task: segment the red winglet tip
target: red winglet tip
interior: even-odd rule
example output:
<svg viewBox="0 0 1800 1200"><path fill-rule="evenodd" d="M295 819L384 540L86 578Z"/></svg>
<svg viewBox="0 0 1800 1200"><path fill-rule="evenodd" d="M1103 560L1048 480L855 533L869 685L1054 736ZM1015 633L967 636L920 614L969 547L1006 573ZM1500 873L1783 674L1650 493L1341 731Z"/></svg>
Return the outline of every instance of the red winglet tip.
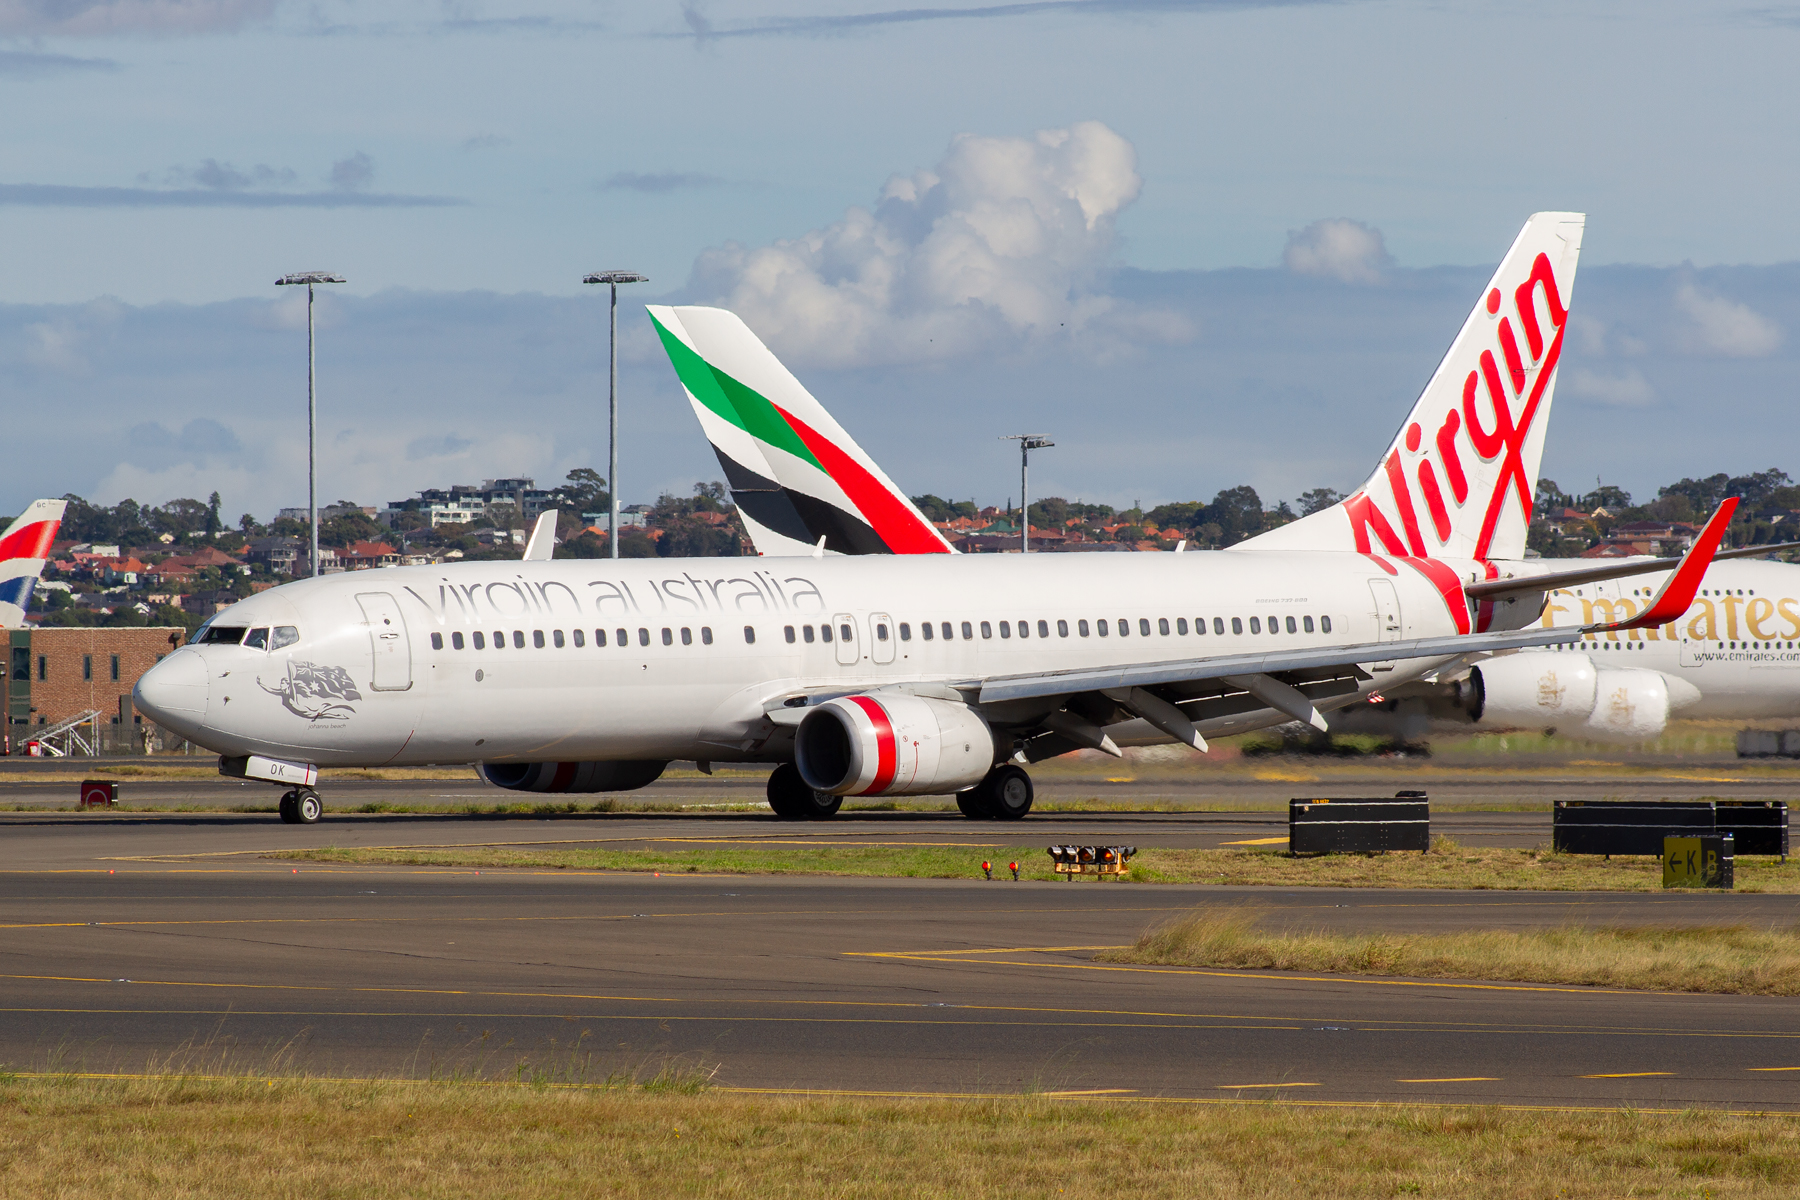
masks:
<svg viewBox="0 0 1800 1200"><path fill-rule="evenodd" d="M1666 624L1684 615L1693 601L1706 571L1709 567L1739 502L1738 497L1727 497L1719 506L1662 588L1643 612L1631 620L1599 627L1596 631L1615 631Z"/></svg>

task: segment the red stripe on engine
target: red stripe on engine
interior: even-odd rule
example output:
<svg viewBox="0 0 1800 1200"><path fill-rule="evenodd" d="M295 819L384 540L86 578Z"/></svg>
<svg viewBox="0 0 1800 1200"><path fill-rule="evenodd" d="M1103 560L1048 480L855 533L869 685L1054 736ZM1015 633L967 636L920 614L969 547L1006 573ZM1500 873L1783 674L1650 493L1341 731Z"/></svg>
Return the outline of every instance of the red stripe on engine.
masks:
<svg viewBox="0 0 1800 1200"><path fill-rule="evenodd" d="M572 762L558 762L552 781L546 791L556 793L565 792L573 782L580 764Z"/></svg>
<svg viewBox="0 0 1800 1200"><path fill-rule="evenodd" d="M875 776L870 786L857 794L866 795L879 794L893 782L897 761L896 743L891 721L885 710L878 702L867 696L851 696L849 700L862 709L873 725L877 743L877 766Z"/></svg>
<svg viewBox="0 0 1800 1200"><path fill-rule="evenodd" d="M949 548L931 527L925 524L869 472L831 441L791 414L777 406L777 410L818 460L830 477L837 483L892 552L898 554L949 553Z"/></svg>
<svg viewBox="0 0 1800 1200"><path fill-rule="evenodd" d="M20 558L29 559L47 558L60 524L57 520L36 522L0 539L0 560Z"/></svg>

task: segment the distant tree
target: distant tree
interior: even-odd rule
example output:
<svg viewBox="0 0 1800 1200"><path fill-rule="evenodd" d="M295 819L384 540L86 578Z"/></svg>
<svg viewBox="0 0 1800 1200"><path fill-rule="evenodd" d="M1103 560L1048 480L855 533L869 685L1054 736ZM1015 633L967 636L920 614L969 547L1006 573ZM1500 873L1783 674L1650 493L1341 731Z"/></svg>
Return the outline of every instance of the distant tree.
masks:
<svg viewBox="0 0 1800 1200"><path fill-rule="evenodd" d="M1575 506L1574 498L1562 491L1554 481L1546 478L1540 478L1537 483L1534 507L1536 514L1545 515Z"/></svg>
<svg viewBox="0 0 1800 1200"><path fill-rule="evenodd" d="M1578 498L1577 507L1590 511L1603 506L1611 512L1631 507L1631 495L1615 485L1598 485L1595 490Z"/></svg>
<svg viewBox="0 0 1800 1200"><path fill-rule="evenodd" d="M268 536L307 538L309 535L306 521L294 518L277 518L266 527Z"/></svg>
<svg viewBox="0 0 1800 1200"><path fill-rule="evenodd" d="M359 511L322 520L320 524L320 545L338 548L345 548L359 541L380 540L385 532L382 526L371 517Z"/></svg>
<svg viewBox="0 0 1800 1200"><path fill-rule="evenodd" d="M608 510L610 503L610 498L605 479L593 469L584 467L568 471L565 483L552 490L552 498L557 507L571 511L577 515Z"/></svg>
<svg viewBox="0 0 1800 1200"><path fill-rule="evenodd" d="M657 545L642 529L628 527L620 531L619 550L620 558L646 558L657 557Z"/></svg>
<svg viewBox="0 0 1800 1200"><path fill-rule="evenodd" d="M1321 487L1312 489L1299 495L1296 502L1300 507L1300 515L1305 516L1327 509L1339 503L1345 498L1343 494L1333 489Z"/></svg>
<svg viewBox="0 0 1800 1200"><path fill-rule="evenodd" d="M523 527L518 507L511 502L501 502L488 504L483 515L470 524L477 526L486 526L501 530L509 530Z"/></svg>
<svg viewBox="0 0 1800 1200"><path fill-rule="evenodd" d="M1030 505L1029 518L1032 523L1041 527L1062 527L1070 517L1070 506L1063 497L1047 497Z"/></svg>
<svg viewBox="0 0 1800 1200"><path fill-rule="evenodd" d="M210 494L207 505L205 531L209 536L219 533L224 527L220 513L221 505L220 493L215 490Z"/></svg>
<svg viewBox="0 0 1800 1200"><path fill-rule="evenodd" d="M657 555L664 557L733 557L741 554L741 543L738 535L733 529L687 520L669 522L663 526L663 536L655 543ZM621 551L625 550L626 542L621 539Z"/></svg>
<svg viewBox="0 0 1800 1200"><path fill-rule="evenodd" d="M949 501L933 494L911 497L913 504L931 521L951 521L961 517L974 517L979 510L973 501Z"/></svg>
<svg viewBox="0 0 1800 1200"><path fill-rule="evenodd" d="M1161 505L1151 510L1147 518L1163 528L1189 529L1201 521L1206 506L1198 502L1181 502Z"/></svg>
<svg viewBox="0 0 1800 1200"><path fill-rule="evenodd" d="M262 526L257 522L252 514L246 513L240 517L238 524L239 531L247 538L261 536L263 532Z"/></svg>
<svg viewBox="0 0 1800 1200"><path fill-rule="evenodd" d="M1229 546L1261 532L1264 525L1263 506L1254 488L1244 484L1236 488L1221 490L1205 510L1206 521L1219 526L1223 532L1219 544Z"/></svg>

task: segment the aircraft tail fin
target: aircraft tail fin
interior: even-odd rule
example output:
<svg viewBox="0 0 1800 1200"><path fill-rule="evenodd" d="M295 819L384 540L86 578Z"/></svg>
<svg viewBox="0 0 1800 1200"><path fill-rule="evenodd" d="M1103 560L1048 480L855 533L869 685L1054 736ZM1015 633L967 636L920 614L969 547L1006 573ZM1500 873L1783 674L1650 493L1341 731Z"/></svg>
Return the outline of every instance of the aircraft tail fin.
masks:
<svg viewBox="0 0 1800 1200"><path fill-rule="evenodd" d="M649 306L651 319L723 469L741 517L760 554L810 555L823 537L826 552L842 554L954 552L944 537L735 314L718 308Z"/></svg>
<svg viewBox="0 0 1800 1200"><path fill-rule="evenodd" d="M1585 221L1584 213L1544 212L1530 217L1370 478L1345 501L1237 545L1242 550L1342 550L1414 558L1517 559L1523 556Z"/></svg>
<svg viewBox="0 0 1800 1200"><path fill-rule="evenodd" d="M29 608L31 594L54 542L66 507L66 501L58 499L38 499L0 535L0 628L15 628L21 625Z"/></svg>

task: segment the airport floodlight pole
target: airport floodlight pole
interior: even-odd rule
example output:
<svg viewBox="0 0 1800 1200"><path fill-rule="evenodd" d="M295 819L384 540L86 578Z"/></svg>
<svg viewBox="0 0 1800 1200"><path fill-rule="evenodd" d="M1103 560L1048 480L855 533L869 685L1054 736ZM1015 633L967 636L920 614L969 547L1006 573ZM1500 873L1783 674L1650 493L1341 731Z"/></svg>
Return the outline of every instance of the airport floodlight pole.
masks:
<svg viewBox="0 0 1800 1200"><path fill-rule="evenodd" d="M616 347L617 339L617 285L648 281L648 276L631 271L613 270L591 273L583 278L584 284L608 284L610 291L610 315L609 361L610 371L609 400L609 468L607 480L609 491L609 555L615 559L619 558L618 535L620 505L618 479L618 377Z"/></svg>
<svg viewBox="0 0 1800 1200"><path fill-rule="evenodd" d="M1028 480L1028 455L1031 450L1052 447L1056 444L1039 435L1008 435L999 440L1015 440L1019 442L1021 453L1021 521L1022 553L1029 553Z"/></svg>
<svg viewBox="0 0 1800 1200"><path fill-rule="evenodd" d="M314 312L314 287L319 284L347 282L344 278L327 272L304 272L285 275L276 281L276 286L307 285L308 347L308 466L310 553L311 575L316 578L320 573L317 495L316 490L316 366Z"/></svg>

